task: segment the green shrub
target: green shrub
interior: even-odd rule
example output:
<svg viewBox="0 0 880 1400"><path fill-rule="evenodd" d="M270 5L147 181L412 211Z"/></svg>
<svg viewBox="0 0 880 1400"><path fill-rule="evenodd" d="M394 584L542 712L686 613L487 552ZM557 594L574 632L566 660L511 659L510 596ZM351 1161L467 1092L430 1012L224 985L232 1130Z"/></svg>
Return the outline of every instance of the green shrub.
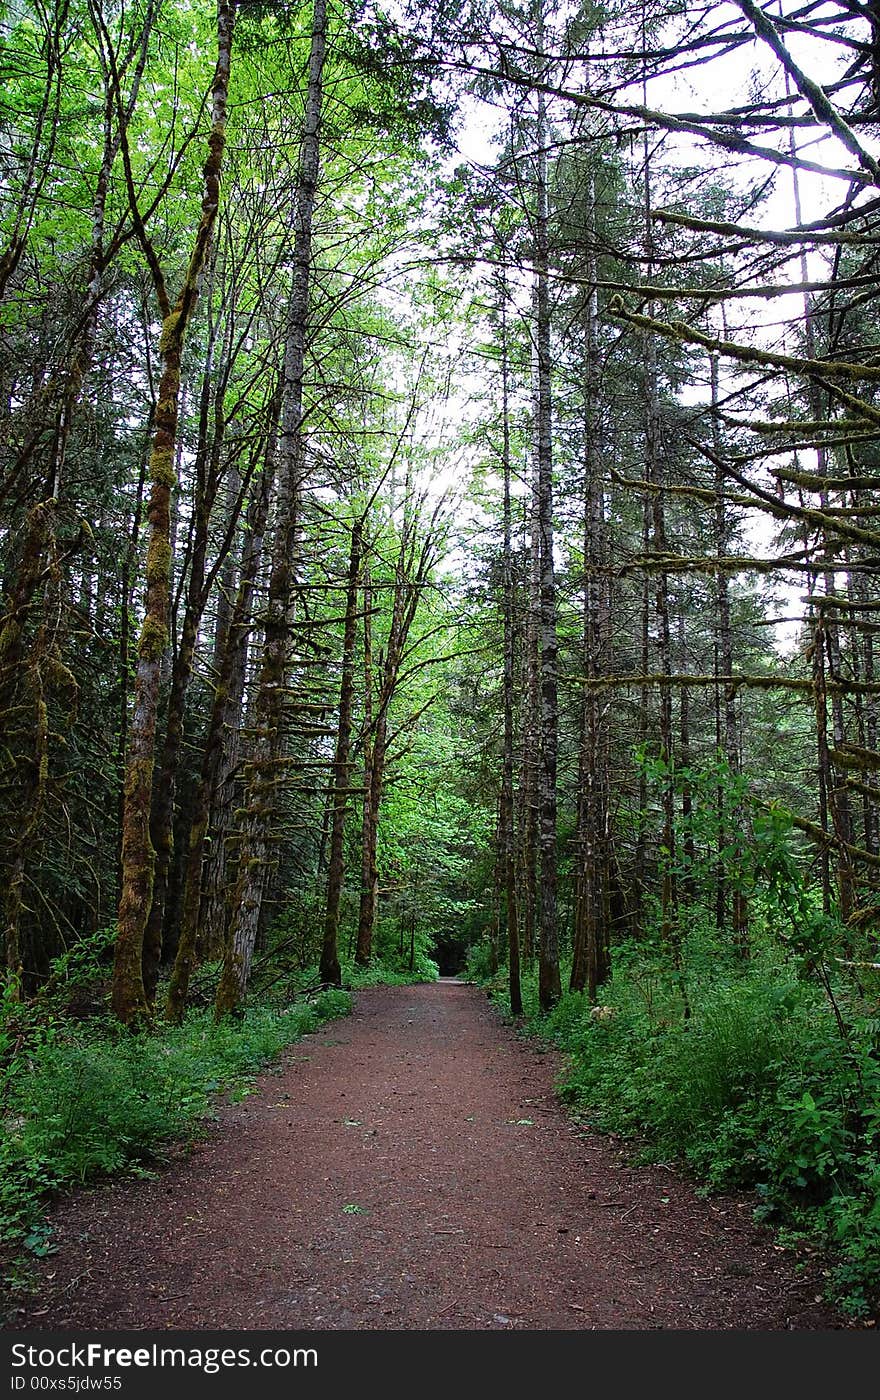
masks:
<svg viewBox="0 0 880 1400"><path fill-rule="evenodd" d="M481 983L486 982L494 976L496 971L497 957L490 939L486 938L474 944L468 949L465 968L465 974L468 979Z"/></svg>
<svg viewBox="0 0 880 1400"><path fill-rule="evenodd" d="M111 925L100 929L89 935L78 939L71 947L52 961L48 980L42 995L43 999L52 999L59 993L69 993L79 988L91 989L106 974L112 964L112 952L117 932L116 925Z"/></svg>
<svg viewBox="0 0 880 1400"><path fill-rule="evenodd" d="M408 956L399 959L392 956L384 959L374 958L365 966L360 965L345 955L340 959L343 984L354 989L380 985L411 985L415 983L436 981L439 976L439 968L436 962L424 955L417 954L413 970L408 967Z"/></svg>

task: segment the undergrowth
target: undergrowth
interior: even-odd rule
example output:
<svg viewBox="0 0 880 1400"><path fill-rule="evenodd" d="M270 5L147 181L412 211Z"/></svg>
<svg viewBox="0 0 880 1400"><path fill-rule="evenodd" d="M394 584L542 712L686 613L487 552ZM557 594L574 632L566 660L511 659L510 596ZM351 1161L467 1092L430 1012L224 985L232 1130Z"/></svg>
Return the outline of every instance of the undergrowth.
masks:
<svg viewBox="0 0 880 1400"><path fill-rule="evenodd" d="M855 1320L875 1316L880 1306L880 1021L865 1012L865 1002L838 991L843 1034L821 988L769 947L744 961L730 957L699 930L686 941L683 960L691 1015L684 1016L679 980L649 946L629 944L615 950L613 980L599 992L604 1009L594 1010L583 993L566 993L549 1016L539 1013L536 978L527 974L523 989L526 1028L565 1049L569 1065L558 1088L562 1098L599 1128L633 1139L639 1161L676 1160L688 1166L706 1193L738 1188L755 1192L755 1218L775 1226L783 1242L811 1245L827 1258L828 1298ZM493 996L510 1010L502 974L491 983ZM477 956L471 972L487 980Z"/></svg>

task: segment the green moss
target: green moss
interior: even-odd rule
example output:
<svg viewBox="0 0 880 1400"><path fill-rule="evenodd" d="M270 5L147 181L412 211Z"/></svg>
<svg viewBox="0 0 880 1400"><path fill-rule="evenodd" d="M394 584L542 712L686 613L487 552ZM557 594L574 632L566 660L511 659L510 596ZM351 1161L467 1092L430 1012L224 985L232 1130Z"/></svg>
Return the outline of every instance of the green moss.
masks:
<svg viewBox="0 0 880 1400"><path fill-rule="evenodd" d="M171 545L167 538L154 533L149 543L146 560L146 577L148 585L165 582L170 578L172 555Z"/></svg>
<svg viewBox="0 0 880 1400"><path fill-rule="evenodd" d="M150 789L154 765L152 759L142 758L130 758L127 766L124 789L126 798L130 799L134 793L143 788Z"/></svg>
<svg viewBox="0 0 880 1400"><path fill-rule="evenodd" d="M63 695L67 706L68 712L72 713L76 706L79 690L78 683L70 670L56 653L47 658L46 671L53 693Z"/></svg>
<svg viewBox="0 0 880 1400"><path fill-rule="evenodd" d="M155 483L166 487L170 490L174 488L177 480L174 468L174 455L172 449L164 447L155 447L151 453L150 468L151 480Z"/></svg>
<svg viewBox="0 0 880 1400"><path fill-rule="evenodd" d="M167 355L172 346L180 316L180 310L175 310L168 315L163 322L163 326L159 341L159 350L162 355Z"/></svg>
<svg viewBox="0 0 880 1400"><path fill-rule="evenodd" d="M243 960L240 953L228 947L216 996L214 1014L216 1023L221 1022L225 1017L238 1015L241 1009L242 993L241 987Z"/></svg>
<svg viewBox="0 0 880 1400"><path fill-rule="evenodd" d="M167 645L167 627L152 617L146 617L142 627L138 645L138 654L141 659L158 661L164 653Z"/></svg>
<svg viewBox="0 0 880 1400"><path fill-rule="evenodd" d="M0 665L4 665L8 656L12 656L17 649L21 638L22 628L14 616L8 619L0 632Z"/></svg>

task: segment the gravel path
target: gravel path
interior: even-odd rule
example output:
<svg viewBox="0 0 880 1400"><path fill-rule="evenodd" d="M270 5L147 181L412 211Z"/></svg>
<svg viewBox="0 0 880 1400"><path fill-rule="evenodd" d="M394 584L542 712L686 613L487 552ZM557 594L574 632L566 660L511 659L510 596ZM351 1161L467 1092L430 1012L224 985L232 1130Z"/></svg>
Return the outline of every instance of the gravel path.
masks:
<svg viewBox="0 0 880 1400"><path fill-rule="evenodd" d="M262 1075L253 1095L222 1110L207 1139L152 1181L126 1180L80 1192L52 1212L59 1251L41 1264L41 1294L7 1318L6 1328L352 1329L356 1330L521 1329L827 1329L842 1325L816 1298L820 1288L750 1222L750 1202L728 1198L702 1201L683 1178L667 1168L629 1168L618 1142L572 1125L552 1093L560 1058L513 1034L476 987L443 980L437 984L359 991L353 1017L332 1023L289 1049L276 1072Z"/></svg>

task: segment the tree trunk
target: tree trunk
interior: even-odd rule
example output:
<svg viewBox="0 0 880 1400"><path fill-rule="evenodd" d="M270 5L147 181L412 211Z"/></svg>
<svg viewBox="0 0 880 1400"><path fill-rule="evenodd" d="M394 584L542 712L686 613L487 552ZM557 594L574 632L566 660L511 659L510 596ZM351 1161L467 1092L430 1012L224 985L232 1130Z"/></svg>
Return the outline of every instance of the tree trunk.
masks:
<svg viewBox="0 0 880 1400"><path fill-rule="evenodd" d="M683 831L682 850L684 858L684 872L681 882L681 892L684 898L692 900L695 894L694 873L696 862L696 849L693 830L693 797L690 781L687 775L691 760L690 735L690 707L687 687L683 687L680 696L679 727L679 746L678 763L681 770L681 811ZM688 670L686 648L684 599L678 598L677 641L680 660L680 671L684 673Z"/></svg>
<svg viewBox="0 0 880 1400"><path fill-rule="evenodd" d="M131 613L133 601L133 574L137 557L138 543L142 521L144 493L148 466L148 454L146 450L152 437L152 418L147 427L147 443L141 456L136 498L130 531L123 556L119 600L119 622L120 632L118 678L118 730L116 742L117 771L121 774L124 770L128 741L131 635ZM116 879L115 898L117 906L121 887L121 848L125 798L124 785L120 783L116 816L117 821Z"/></svg>
<svg viewBox="0 0 880 1400"><path fill-rule="evenodd" d="M239 872L215 1009L218 1017L238 1010L243 1002L258 931L269 858L272 821L276 815L279 761L283 747L283 698L288 672L292 591L304 469L303 414L303 385L311 271L312 223L318 177L327 21L326 0L314 0L307 91L294 206L294 267L283 372L280 455L280 484L263 648L255 711L255 742L247 773L248 787L247 814L239 852Z"/></svg>
<svg viewBox="0 0 880 1400"><path fill-rule="evenodd" d="M820 817L824 828L829 815L838 847L837 864L839 912L845 922L853 908L853 872L850 856L845 848L852 840L849 795L843 780L837 781L828 753L828 704L827 679L836 680L841 674L841 656L838 626L833 613L822 609L814 638L814 675L820 798ZM817 358L816 315L810 292L804 289L803 296L805 346L809 359ZM830 696L831 724L834 747L839 750L846 741L842 694L835 691ZM820 550L827 564L822 577L825 594L833 596L836 592L833 554L825 528L820 531ZM808 382L808 398L813 418L820 419L825 409L823 389L812 377ZM798 222L802 220L799 168L793 163L792 174L795 215ZM816 474L821 479L827 475L827 456L825 446L816 449ZM809 283L809 269L806 248L799 253L802 282ZM830 905L830 876L826 855L824 900L827 910ZM789 148L792 155L797 156L796 130L792 124L789 128ZM819 491L820 510L827 512L829 503L827 490ZM786 70L785 79L786 94L791 94L791 79Z"/></svg>
<svg viewBox="0 0 880 1400"><path fill-rule="evenodd" d="M361 966L367 966L372 955L372 934L375 918L377 896L376 853L376 825L374 779L373 710L372 587L370 567L368 562L364 568L363 586L364 630L364 689L363 756L364 786L362 805L361 866L361 888L354 960Z"/></svg>
<svg viewBox="0 0 880 1400"><path fill-rule="evenodd" d="M149 829L160 669L167 642L171 569L170 504L173 486L182 349L197 299L200 276L207 257L218 208L236 0L218 0L217 18L218 54L212 93L212 119L208 156L203 169L204 193L201 218L184 283L172 310L162 287L160 298L165 314L159 348L163 364L156 414L156 428L149 465L150 495L148 514L150 537L147 551L145 616L138 644L138 660L126 775L122 843L122 879L112 991L112 1006L119 1019L129 1025L149 1017L150 1009L143 982L142 961L145 929L152 897L154 858Z"/></svg>
<svg viewBox="0 0 880 1400"><path fill-rule="evenodd" d="M358 592L363 522L359 519L352 527L347 585L337 738L332 773L332 819L324 933L320 969L321 980L332 985L342 985L338 949L339 914L343 877L344 853L344 832L351 769L350 750L354 693L354 669Z"/></svg>
<svg viewBox="0 0 880 1400"><path fill-rule="evenodd" d="M231 721L238 714L242 693L235 681L241 670L250 625L254 584L261 556L274 475L275 427L273 423L264 467L242 556L241 574L232 613L222 646L211 714L202 759L200 778L195 792L181 894L181 916L176 955L170 981L166 1011L167 1020L179 1024L185 1011L190 978L196 964L202 895L202 875L212 802L219 784Z"/></svg>
<svg viewBox="0 0 880 1400"><path fill-rule="evenodd" d="M605 748L601 728L599 693L593 687L584 687L581 704L575 844L575 919L570 990L587 991L591 1001L595 999L597 987L607 976L608 923L607 834L607 786L604 780ZM596 255L591 249L588 261L588 287L586 309L586 335L587 357L584 414L584 437L583 594L581 652L584 675L590 679L598 674L603 622L599 579L602 565L602 530L604 509L599 475L600 393L600 368L597 335L598 312ZM591 212L590 237L594 223Z"/></svg>
<svg viewBox="0 0 880 1400"><path fill-rule="evenodd" d="M674 963L681 976L681 942L677 924L676 845L675 836L673 702L671 685L660 686L659 705L660 758L666 769L662 799L663 825L661 840L661 936L671 949ZM662 557L667 551L665 517L663 456L656 347L652 332L646 331L643 338L644 403L645 419L645 474L651 488L651 551ZM655 594L659 671L665 679L672 675L668 585L666 570L658 570ZM646 259L645 276L650 283L653 275L653 226L652 221L650 153L647 132L644 138L644 207ZM653 303L648 302L647 315L654 316Z"/></svg>
<svg viewBox="0 0 880 1400"><path fill-rule="evenodd" d="M369 746L365 735L365 791L363 809L361 884L356 952L358 965L367 965L372 957L375 928L378 914L378 825L384 779L387 744L387 712L396 679L392 657L396 649L394 619L383 669L383 683L376 709ZM395 589L394 609L396 618L400 586Z"/></svg>
<svg viewBox="0 0 880 1400"><path fill-rule="evenodd" d="M648 795L646 770L643 762L639 769L636 805L637 830L633 860L632 931L634 938L644 934L645 895L647 856L647 805ZM646 676L650 669L650 578L646 573L642 580L640 609L639 652L640 675ZM650 689L646 683L640 687L638 746L639 753L645 753L649 731ZM651 504L646 496L642 509L642 554L647 557L651 540Z"/></svg>
<svg viewBox="0 0 880 1400"><path fill-rule="evenodd" d="M713 413L712 422L713 447L716 459L715 485L714 544L717 557L722 557L730 551L730 534L724 497L723 451L717 412L719 395L717 356L712 355L710 366ZM740 770L736 692L733 686L724 686L723 705L720 688L716 681L716 737L725 757L729 772L736 777ZM716 578L717 633L716 640L716 675L732 676L734 664L728 577L725 570L719 568ZM727 873L721 853L727 844L724 816L726 802L724 790L720 787L718 795L719 820L715 918L717 928L723 929L727 916ZM734 945L744 957L749 946L749 917L747 896L741 886L741 879L738 874L733 880L732 911ZM745 815L737 807L730 816L738 824L745 820Z"/></svg>
<svg viewBox="0 0 880 1400"><path fill-rule="evenodd" d="M513 775L514 757L513 707L514 683L514 639L512 557L511 541L512 527L510 483L511 473L509 405L509 381L506 312L506 281L501 288L502 419L503 529L502 586L503 636L503 747L500 822L500 839L505 897L510 1003L512 1015L522 1014L521 974L516 881Z"/></svg>
<svg viewBox="0 0 880 1400"><path fill-rule="evenodd" d="M523 956L529 967L533 962L537 946L537 793L540 756L540 703L538 650L540 598L540 580L537 490L534 481L528 499L528 556L529 570L523 626L523 667L525 674L523 705L520 799L521 823L521 869L523 928Z"/></svg>
<svg viewBox="0 0 880 1400"><path fill-rule="evenodd" d="M372 645L369 621L368 572L365 568L365 697L364 742L365 791L363 812L361 892L355 960L367 964L371 958L378 907L378 881L377 858L378 826L388 748L389 709L398 687L404 650L431 567L438 506L430 522L420 535L418 509L411 506L411 483L408 479L393 590L392 614L387 642L380 668L380 683L374 710L372 706Z"/></svg>
<svg viewBox="0 0 880 1400"><path fill-rule="evenodd" d="M541 749L539 776L540 917L539 926L539 1000L542 1010L551 1010L561 996L557 920L557 763L558 729L556 601L553 548L554 544L552 454L551 321L549 287L549 228L546 149L549 131L543 92L538 95L534 253L535 257L536 431L540 586L539 620ZM539 6L538 51L543 55L544 35Z"/></svg>
<svg viewBox="0 0 880 1400"><path fill-rule="evenodd" d="M21 924L27 859L45 797L48 763L49 729L41 653L45 650L45 625L31 638L26 629L38 587L55 553L56 501L50 500L33 507L28 515L13 596L0 626L0 715L4 721L4 730L21 724L21 713L34 716L27 753L19 754L15 766L19 800L6 861L3 907L5 961L14 996L20 995L23 966Z"/></svg>
<svg viewBox="0 0 880 1400"><path fill-rule="evenodd" d="M215 405L214 437L210 445L211 466L205 462L209 454L208 433L208 414L211 392L211 352L210 347L203 384L192 542L184 615L179 642L172 666L163 745L153 792L150 827L155 860L152 900L144 938L143 961L144 990L151 1007L155 999L163 941L163 931L174 844L174 816L178 771L183 741L187 697L200 625L206 602L205 580L211 508L214 498L224 426L221 406Z"/></svg>

